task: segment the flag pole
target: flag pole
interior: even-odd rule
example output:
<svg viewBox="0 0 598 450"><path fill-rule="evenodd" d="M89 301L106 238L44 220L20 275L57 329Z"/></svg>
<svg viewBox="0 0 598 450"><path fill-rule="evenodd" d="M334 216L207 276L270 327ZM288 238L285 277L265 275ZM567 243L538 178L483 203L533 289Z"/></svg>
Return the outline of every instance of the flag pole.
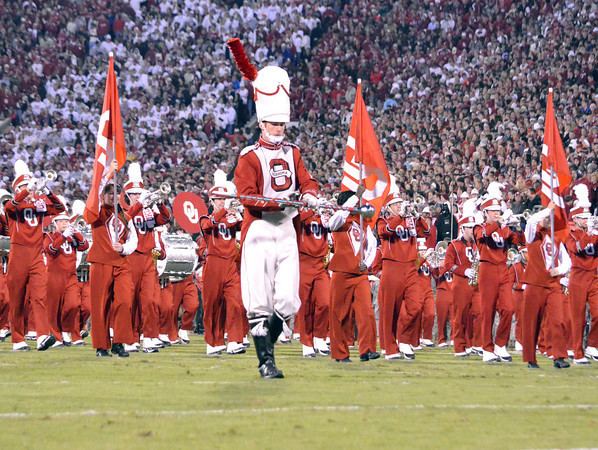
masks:
<svg viewBox="0 0 598 450"><path fill-rule="evenodd" d="M555 261L554 260L554 256L557 250L555 240L555 212L553 207L550 212L550 218L551 238L552 246L553 246L551 258L551 269L553 269ZM553 202L554 169L551 165L550 182L550 201Z"/></svg>
<svg viewBox="0 0 598 450"><path fill-rule="evenodd" d="M554 267L554 256L556 253L555 235L555 218L554 207L550 212L551 241L553 246L551 258L551 269L555 268ZM554 166L551 162L550 173L550 201L553 202L554 176ZM553 93L553 89L551 86L549 89L549 93Z"/></svg>
<svg viewBox="0 0 598 450"><path fill-rule="evenodd" d="M360 236L360 264L364 262L364 248L365 244L364 239L364 219L362 214L359 218ZM363 151L361 148L362 154L359 158L359 187L363 186L362 185L363 179L362 180L363 172L363 163L362 161ZM362 197L363 196L359 196L359 208L363 207ZM358 88L361 84L362 80L360 78L356 81L358 82ZM356 147L360 145L358 141Z"/></svg>
<svg viewBox="0 0 598 450"><path fill-rule="evenodd" d="M118 205L117 182L117 178L118 166L113 172L113 195L114 217L114 225L113 244L116 244L118 241ZM115 144L116 138L116 134L114 131L114 127L112 126L114 118L110 118L111 127L113 128L112 133L112 150L113 160L117 159L116 158L116 148ZM110 60L113 60L113 52L110 52L109 55ZM112 161L109 162L112 164Z"/></svg>

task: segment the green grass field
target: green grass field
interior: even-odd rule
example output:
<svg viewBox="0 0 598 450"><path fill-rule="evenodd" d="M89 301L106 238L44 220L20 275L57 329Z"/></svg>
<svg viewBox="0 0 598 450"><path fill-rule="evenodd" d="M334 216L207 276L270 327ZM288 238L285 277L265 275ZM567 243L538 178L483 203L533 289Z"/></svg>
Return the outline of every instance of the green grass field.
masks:
<svg viewBox="0 0 598 450"><path fill-rule="evenodd" d="M91 347L13 354L9 343L0 344L0 449L78 448L82 449L159 448L325 449L404 448L569 448L598 447L598 364L556 371L549 360L540 357L541 371L529 371L515 354L515 363L487 366L477 358L458 362L449 351L435 349L418 352L416 362L375 360L363 364L355 354L353 364L341 365L326 358L302 359L300 344L277 345L277 362L287 377L283 380L260 380L252 347L246 355L206 358L204 342L195 335L192 345L172 347L157 354L132 354L130 358L97 360Z"/></svg>

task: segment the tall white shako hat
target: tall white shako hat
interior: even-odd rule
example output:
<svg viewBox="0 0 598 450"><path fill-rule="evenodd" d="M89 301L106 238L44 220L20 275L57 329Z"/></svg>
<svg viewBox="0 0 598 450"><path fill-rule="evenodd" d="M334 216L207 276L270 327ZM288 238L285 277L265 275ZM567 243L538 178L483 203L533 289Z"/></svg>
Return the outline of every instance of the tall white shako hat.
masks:
<svg viewBox="0 0 598 450"><path fill-rule="evenodd" d="M581 183L573 187L574 194L576 198L574 205L570 211L570 218L577 218L586 219L591 217L591 213L590 210L591 204L589 200L589 193L587 185Z"/></svg>
<svg viewBox="0 0 598 450"><path fill-rule="evenodd" d="M15 177L13 181L12 186L13 190L16 190L19 186L27 185L33 176L29 169L27 165L23 160L19 159L20 160L15 161L14 167Z"/></svg>
<svg viewBox="0 0 598 450"><path fill-rule="evenodd" d="M209 189L208 194L210 199L223 198L217 194L227 194L236 195L236 189L235 184L227 180L227 176L225 172L221 169L217 169L214 174L214 185Z"/></svg>
<svg viewBox="0 0 598 450"><path fill-rule="evenodd" d="M124 191L128 194L141 194L144 189L144 185L141 174L141 169L140 164L136 162L131 162L128 168L128 179L124 186Z"/></svg>
<svg viewBox="0 0 598 450"><path fill-rule="evenodd" d="M277 66L267 66L259 70L250 62L245 52L241 41L237 38L228 40L227 44L232 54L238 68L245 78L252 82L258 122L266 121L271 122L279 122L288 123L290 120L290 80L287 72L283 69Z"/></svg>
<svg viewBox="0 0 598 450"><path fill-rule="evenodd" d="M58 198L65 207L64 211L52 217L52 221L54 222L58 220L70 220L70 217L68 213L67 206L66 208L67 203L66 199L61 195L57 195Z"/></svg>
<svg viewBox="0 0 598 450"><path fill-rule="evenodd" d="M489 184L485 198L481 204L481 209L485 211L501 211L501 203L503 199L503 195L502 190L503 186L502 183L496 182L493 181Z"/></svg>
<svg viewBox="0 0 598 450"><path fill-rule="evenodd" d="M472 227L477 224L476 217L477 210L476 205L476 199L472 198L467 200L463 203L462 214L458 222L458 226Z"/></svg>

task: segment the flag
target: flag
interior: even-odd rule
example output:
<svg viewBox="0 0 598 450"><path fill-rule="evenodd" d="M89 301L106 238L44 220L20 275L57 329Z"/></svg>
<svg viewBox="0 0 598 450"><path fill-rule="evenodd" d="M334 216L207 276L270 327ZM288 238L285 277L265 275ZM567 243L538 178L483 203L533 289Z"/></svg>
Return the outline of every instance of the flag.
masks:
<svg viewBox="0 0 598 450"><path fill-rule="evenodd" d="M119 171L124 165L126 160L126 152L117 85L114 69L114 54L110 53L103 105L96 138L95 155L91 185L86 204L86 213L97 216L100 209L100 196L106 184L114 175L110 169L111 162L117 159ZM93 217L86 217L87 222L92 221Z"/></svg>
<svg viewBox="0 0 598 450"><path fill-rule="evenodd" d="M559 132L553 106L553 95L552 88L550 88L547 99L544 132L544 136L542 148L541 198L543 206L547 206L552 200L556 206L554 214L554 231L567 230L567 213L563 196L565 191L572 181L568 163Z"/></svg>
<svg viewBox="0 0 598 450"><path fill-rule="evenodd" d="M360 183L366 188L362 198L366 204L371 205L375 210L374 216L365 222L371 226L375 223L388 194L390 189L390 175L362 96L361 82L359 80L356 92L351 124L347 141L345 159L343 167L343 177L341 183L341 191L356 191ZM360 162L362 167L360 171Z"/></svg>

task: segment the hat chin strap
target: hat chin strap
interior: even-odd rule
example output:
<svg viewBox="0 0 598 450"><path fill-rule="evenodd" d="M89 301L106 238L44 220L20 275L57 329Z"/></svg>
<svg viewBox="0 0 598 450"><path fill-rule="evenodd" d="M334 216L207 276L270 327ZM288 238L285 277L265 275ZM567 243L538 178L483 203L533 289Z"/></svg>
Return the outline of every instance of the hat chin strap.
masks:
<svg viewBox="0 0 598 450"><path fill-rule="evenodd" d="M263 122L260 123L261 134L261 138L267 142L274 145L278 145L282 143L285 137L284 133L280 136L276 136L269 134Z"/></svg>

